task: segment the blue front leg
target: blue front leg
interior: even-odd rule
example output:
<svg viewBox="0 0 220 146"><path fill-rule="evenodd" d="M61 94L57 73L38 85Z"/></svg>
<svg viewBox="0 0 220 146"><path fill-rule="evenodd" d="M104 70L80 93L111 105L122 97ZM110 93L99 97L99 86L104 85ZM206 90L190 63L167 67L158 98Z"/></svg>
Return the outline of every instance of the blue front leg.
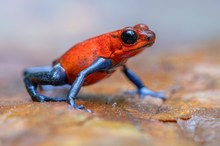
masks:
<svg viewBox="0 0 220 146"><path fill-rule="evenodd" d="M85 107L81 105L81 106L76 105L75 100L78 93L84 81L84 80L88 75L98 71L108 70L110 67L111 69L112 63L111 59L108 59L100 58L96 60L92 65L85 69L81 71L78 75L78 76L72 85L69 92L67 96L67 102L73 107L77 109L82 109Z"/></svg>
<svg viewBox="0 0 220 146"><path fill-rule="evenodd" d="M149 95L153 97L159 98L164 100L166 99L164 93L162 92L156 92L149 89L145 86L137 75L128 68L125 66L123 66L123 70L122 70L123 72L127 77L137 88L137 89L138 90L129 92L127 93L134 94L139 94L140 98L144 98L145 96Z"/></svg>

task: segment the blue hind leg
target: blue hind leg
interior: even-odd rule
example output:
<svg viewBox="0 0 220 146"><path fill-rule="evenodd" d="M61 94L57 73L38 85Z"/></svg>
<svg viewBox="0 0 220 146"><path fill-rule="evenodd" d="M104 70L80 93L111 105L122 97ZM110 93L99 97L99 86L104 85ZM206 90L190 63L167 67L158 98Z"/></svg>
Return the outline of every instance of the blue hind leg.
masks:
<svg viewBox="0 0 220 146"><path fill-rule="evenodd" d="M130 94L139 94L140 98L143 98L148 95L154 97L159 98L163 100L167 99L166 98L164 94L164 92L156 92L149 89L145 86L137 75L128 68L125 65L123 68L123 72L127 77L137 88L137 90L135 91L131 91L127 93Z"/></svg>
<svg viewBox="0 0 220 146"><path fill-rule="evenodd" d="M34 101L42 102L47 101L66 101L66 98L55 97L53 98L49 97L39 94L37 90L37 86L42 85L54 85L52 86L62 85L66 84L66 75L64 70L59 64L53 67L35 67L26 69L23 74L24 76L24 81L26 88L32 99Z"/></svg>

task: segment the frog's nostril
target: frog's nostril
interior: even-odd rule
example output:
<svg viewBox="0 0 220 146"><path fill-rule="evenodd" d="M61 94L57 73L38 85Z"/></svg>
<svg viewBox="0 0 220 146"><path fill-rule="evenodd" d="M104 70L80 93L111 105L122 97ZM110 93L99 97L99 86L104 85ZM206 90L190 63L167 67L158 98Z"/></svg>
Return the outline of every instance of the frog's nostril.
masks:
<svg viewBox="0 0 220 146"><path fill-rule="evenodd" d="M149 41L151 41L153 38L154 37L153 34L149 33L146 35L146 39Z"/></svg>
<svg viewBox="0 0 220 146"><path fill-rule="evenodd" d="M155 34L151 31L147 33L146 38L147 41L154 41L155 37Z"/></svg>

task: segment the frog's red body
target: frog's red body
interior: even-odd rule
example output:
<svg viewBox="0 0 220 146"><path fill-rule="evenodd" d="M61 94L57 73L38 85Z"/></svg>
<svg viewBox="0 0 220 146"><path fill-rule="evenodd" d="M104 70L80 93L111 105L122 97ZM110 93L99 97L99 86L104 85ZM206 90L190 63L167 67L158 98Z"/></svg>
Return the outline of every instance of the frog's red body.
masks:
<svg viewBox="0 0 220 146"><path fill-rule="evenodd" d="M145 46L146 48L146 42L145 35L147 34L140 34L143 33L143 29L149 29L144 25L138 25L132 28L133 29L137 32L139 38L140 38L138 42L136 44L128 45L124 44L121 40L120 36L123 31L127 29L131 29L131 27L129 27L119 30L101 35L87 40L83 42L77 44L70 49L60 58L55 62L62 64L61 65L65 70L68 80L69 84L72 84L75 80L78 74L83 70L89 66L96 60L100 57L108 59L112 59L113 65L122 64L126 63L127 59L132 56L133 56L142 51ZM96 82L111 75L114 71L114 69L113 69L109 72L96 72L91 74L85 78L83 85L88 85ZM147 42L148 46L155 42L154 41L155 37L150 40L151 43ZM142 40L141 37L145 37Z"/></svg>
<svg viewBox="0 0 220 146"><path fill-rule="evenodd" d="M115 71L117 67L122 67L122 71L133 84L137 87L137 91L131 93L139 94L141 98L145 97L147 95L163 99L165 99L164 94L159 92L155 92L147 88L141 81L136 74L129 69L126 65L126 61L131 57L139 53L144 50L144 48L151 46L155 40L155 34L149 29L147 25L143 24L139 24L132 27L128 27L98 36L77 44L71 48L63 55L55 61L53 67L43 67L31 69L26 69L24 72L24 80L26 88L32 99L32 100L41 102L48 101L66 101L73 107L77 109L82 109L84 106L78 106L75 102L76 97L82 85L88 85L92 84L109 76ZM40 85L64 85L67 84L71 84L71 87L68 93L67 98L63 98L57 97L53 98L42 95L37 92L37 86Z"/></svg>

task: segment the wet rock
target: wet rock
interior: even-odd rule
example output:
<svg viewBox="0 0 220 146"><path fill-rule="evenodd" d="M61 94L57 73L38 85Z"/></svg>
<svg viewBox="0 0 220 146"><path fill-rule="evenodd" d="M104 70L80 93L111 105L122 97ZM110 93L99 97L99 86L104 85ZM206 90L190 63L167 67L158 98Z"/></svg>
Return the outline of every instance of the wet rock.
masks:
<svg viewBox="0 0 220 146"><path fill-rule="evenodd" d="M194 139L194 141L204 146L215 146L219 145L220 139L220 108L216 109L197 109L197 110L196 114L195 112L191 119L187 120L185 120L179 119L177 123L184 132L184 134L193 139Z"/></svg>

